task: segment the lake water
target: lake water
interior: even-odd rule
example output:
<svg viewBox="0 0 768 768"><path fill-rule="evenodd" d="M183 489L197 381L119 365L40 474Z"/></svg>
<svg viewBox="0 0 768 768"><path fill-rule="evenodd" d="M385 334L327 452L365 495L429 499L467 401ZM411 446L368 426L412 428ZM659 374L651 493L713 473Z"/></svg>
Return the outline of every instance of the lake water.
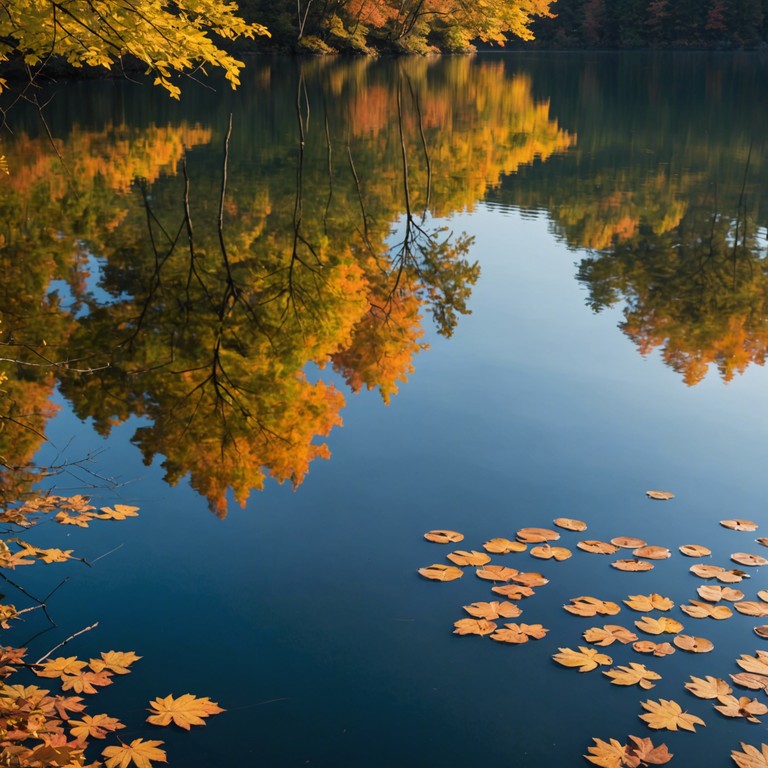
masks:
<svg viewBox="0 0 768 768"><path fill-rule="evenodd" d="M704 582L689 572L680 544L702 544L714 553L703 561L729 568L732 552L768 554L754 539L768 534L764 476L768 460L767 94L766 62L755 54L509 54L397 61L250 60L240 90L207 90L189 81L179 104L146 87L125 81L60 83L44 112L61 161L35 112L18 107L0 149L9 158L10 176L0 180L3 354L27 365L5 364L2 458L7 466L64 465L52 478L5 474L8 495L43 487L141 507L139 518L88 528L41 526L34 541L73 549L95 563L21 570L13 576L40 594L71 575L49 606L59 626L31 641L37 655L96 620L100 626L69 643L66 652L86 659L105 649L134 649L143 660L90 706L126 722L121 738L163 738L171 766L455 767L486 762L525 768L581 765L593 738L626 740L628 733L666 743L681 766L730 765L729 750L765 741L764 727L718 713L682 688L689 675L729 678L738 656L768 648L752 629L767 620L738 614L722 622L671 612L688 633L714 641L712 653L647 657L618 642L605 650L617 664L642 663L663 676L650 691L612 685L598 670L584 675L552 662L558 648L586 646L582 632L609 622L629 627L642 615L624 607L617 616L573 617L561 605L582 594L612 601L657 592L684 604ZM543 574L551 581L522 602L522 622L544 624L547 637L519 646L451 634L464 605L496 597L471 568L450 584L426 581L416 570L527 526L550 527L558 516L586 520L586 533L559 532L574 556L560 563L519 553L493 557L493 562ZM228 710L191 733L144 724L149 699L184 692L211 697ZM650 572L620 572L608 557L577 550L578 540L634 536L673 551ZM707 722L697 733L652 731L638 718L641 700L672 699ZM23 643L48 624L37 615L7 633L7 643ZM752 577L736 585L750 601L767 585L762 568L744 568ZM462 544L443 546L423 540L431 528L461 531ZM720 519L753 519L757 533L727 530ZM649 501L650 488L675 493L672 501Z"/></svg>

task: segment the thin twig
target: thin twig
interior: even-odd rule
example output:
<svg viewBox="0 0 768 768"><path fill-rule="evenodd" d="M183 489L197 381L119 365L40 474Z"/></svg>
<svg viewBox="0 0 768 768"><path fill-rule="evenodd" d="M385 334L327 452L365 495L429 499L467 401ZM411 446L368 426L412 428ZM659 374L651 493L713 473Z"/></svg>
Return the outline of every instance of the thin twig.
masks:
<svg viewBox="0 0 768 768"><path fill-rule="evenodd" d="M52 655L55 651L64 646L80 635L88 631L95 629L99 625L99 621L80 630L67 638L49 651L34 663L37 665L41 664L46 659Z"/></svg>

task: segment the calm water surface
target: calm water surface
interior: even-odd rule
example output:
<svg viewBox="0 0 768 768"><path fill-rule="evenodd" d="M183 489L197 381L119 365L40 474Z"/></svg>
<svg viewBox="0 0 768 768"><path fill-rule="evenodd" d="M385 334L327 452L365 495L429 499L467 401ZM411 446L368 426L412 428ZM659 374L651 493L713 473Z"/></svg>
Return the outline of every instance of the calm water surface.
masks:
<svg viewBox="0 0 768 768"><path fill-rule="evenodd" d="M681 687L690 675L728 677L738 656L766 646L751 630L766 619L695 620L674 609L687 633L712 639L715 652L645 658L627 646L606 648L616 664L643 663L663 676L651 692L615 686L598 672L579 674L550 660L559 647L583 646L582 631L608 622L631 626L640 615L626 608L616 617L578 618L560 608L573 596L616 600L657 591L684 604L701 584L676 547L693 542L713 549L710 562L726 566L733 551L766 552L753 538L766 533L768 274L766 267L766 62L750 55L510 55L390 62L252 61L237 93L188 87L180 104L129 82L59 85L47 114L63 167L35 116L18 109L13 134L2 139L12 174L0 182L0 305L6 356L34 362L77 360L66 368L5 365L3 455L6 465L79 462L43 485L141 506L140 518L83 530L43 526L38 541L73 548L97 564L23 574L42 593L62 573L73 577L50 606L60 626L31 642L40 655L73 631L100 622L68 647L82 659L106 649L133 649L143 657L135 672L104 690L92 706L124 719L123 738L163 738L173 765L437 767L498 763L526 768L580 765L591 740L649 735L668 744L678 766L730 765L729 750L765 739L762 726L723 717ZM433 527L461 530L465 550L528 525L550 527L555 517L581 518L589 530L560 536L575 555L565 562L536 560L526 553L494 557L494 562L544 574L551 581L522 603L522 621L549 627L547 638L519 647L451 633L466 603L492 599L491 587L468 570L460 581L432 584L416 573L452 550L421 538ZM149 698L187 692L210 696L228 710L191 734L144 725ZM637 536L674 552L648 573L617 572L608 557L581 553L577 540ZM648 698L673 698L708 724L697 733L652 733L637 717ZM735 517L757 521L758 534L727 531L717 521ZM768 585L759 567L740 585L749 600ZM46 623L32 618L5 641L23 644ZM9 495L34 487L32 474L3 480ZM646 489L674 491L672 502L651 503Z"/></svg>

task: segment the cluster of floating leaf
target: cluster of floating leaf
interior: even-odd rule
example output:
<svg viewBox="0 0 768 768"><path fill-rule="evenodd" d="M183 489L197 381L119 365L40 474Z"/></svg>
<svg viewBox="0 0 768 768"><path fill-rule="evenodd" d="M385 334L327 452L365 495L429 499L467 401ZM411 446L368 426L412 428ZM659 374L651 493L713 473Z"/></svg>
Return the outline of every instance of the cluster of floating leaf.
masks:
<svg viewBox="0 0 768 768"><path fill-rule="evenodd" d="M556 530L528 526L517 531L515 539L495 538L483 543L484 552L457 550L446 556L453 566L437 563L418 570L427 580L450 581L463 577L463 568L474 566L477 577L495 583L491 591L503 597L504 601L476 602L463 607L470 617L454 622L454 634L487 636L499 642L518 644L543 638L549 630L541 624L507 623L500 629L496 620L518 618L523 612L516 602L534 594L534 589L549 583L542 574L491 563L491 556L525 552L539 559L569 560L572 550L550 543L561 538ZM642 639L628 627L612 623L584 630L583 639L592 646L632 643L635 652L661 657L675 653L676 648L690 653L708 653L715 645L707 638L683 634L684 624L672 618L644 615L633 623L639 631L655 636L672 635L672 644ZM697 588L698 599L678 606L689 618L723 620L733 617L732 609L720 601L729 601L738 612L753 617L768 616L768 590L757 591L758 601L745 600L745 593L735 587L706 584ZM595 738L584 758L603 768L621 768L666 764L673 756L664 744L654 745L651 739L629 735L627 743ZM768 713L768 706L748 696L736 697L726 680L710 676L703 678L691 676L684 688L698 698L715 701L714 708L723 715L758 723L761 716ZM654 569L651 561L671 558L671 550L632 537L620 536L607 541L581 540L575 546L586 553L610 555L631 548L633 557L616 559L610 565L622 571L639 572ZM674 700L640 701L645 713L638 716L653 730L692 731L706 723L700 718L686 712ZM729 675L735 685L768 693L768 652L758 650L754 656L742 655L736 662L743 672ZM612 658L594 647L579 645L577 650L562 648L551 658L559 664L585 673L614 663ZM641 664L633 662L602 671L612 684L650 689L662 676ZM562 607L569 613L582 617L613 616L621 612L621 605L590 596L578 596ZM697 563L688 570L697 577L727 585L739 583L750 575L740 569ZM647 595L631 595L623 601L629 609L643 613L670 611L676 604L670 599L655 593ZM730 753L738 768L768 768L768 744L755 747L741 743L742 750ZM454 545L464 540L463 534L449 530L432 530L423 535L430 542ZM768 558L738 551L730 556L733 563L753 568L768 564ZM558 528L581 533L588 528L584 521L559 517L552 522ZM722 526L735 531L755 531L758 525L750 520L730 519L719 521ZM710 557L712 551L703 545L687 544L679 547L680 554L694 558ZM647 497L656 500L674 499L674 494L648 490ZM756 635L768 639L768 626L755 627ZM768 547L768 538L757 538L755 542Z"/></svg>

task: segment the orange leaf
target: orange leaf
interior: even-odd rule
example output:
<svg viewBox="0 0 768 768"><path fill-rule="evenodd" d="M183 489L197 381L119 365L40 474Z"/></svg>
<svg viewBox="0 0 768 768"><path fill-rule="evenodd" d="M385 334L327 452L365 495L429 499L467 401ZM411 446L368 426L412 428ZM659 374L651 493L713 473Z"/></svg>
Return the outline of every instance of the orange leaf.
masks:
<svg viewBox="0 0 768 768"><path fill-rule="evenodd" d="M424 577L431 580L450 581L463 577L463 571L455 566L449 566L442 564L435 564L419 569L418 573Z"/></svg>
<svg viewBox="0 0 768 768"><path fill-rule="evenodd" d="M497 626L494 622L483 619L462 619L454 622L454 634L463 635L474 634L483 636L491 633L495 630Z"/></svg>
<svg viewBox="0 0 768 768"><path fill-rule="evenodd" d="M101 753L106 759L105 764L107 768L126 768L132 761L137 768L152 768L152 762L166 762L166 752L157 748L164 742L139 738L132 741L129 745L113 746L106 747Z"/></svg>
<svg viewBox="0 0 768 768"><path fill-rule="evenodd" d="M675 701L661 699L657 701L650 700L645 702L641 702L641 705L648 713L639 716L643 719L651 729L664 729L674 731L681 729L695 732L695 725L705 725L704 721L696 716L683 712L682 708Z"/></svg>
<svg viewBox="0 0 768 768"><path fill-rule="evenodd" d="M185 694L175 699L172 694L164 698L158 698L149 703L151 715L146 719L149 723L160 726L164 726L172 723L186 730L190 730L191 725L205 725L204 718L223 712L223 709L206 697L198 698L191 694Z"/></svg>

